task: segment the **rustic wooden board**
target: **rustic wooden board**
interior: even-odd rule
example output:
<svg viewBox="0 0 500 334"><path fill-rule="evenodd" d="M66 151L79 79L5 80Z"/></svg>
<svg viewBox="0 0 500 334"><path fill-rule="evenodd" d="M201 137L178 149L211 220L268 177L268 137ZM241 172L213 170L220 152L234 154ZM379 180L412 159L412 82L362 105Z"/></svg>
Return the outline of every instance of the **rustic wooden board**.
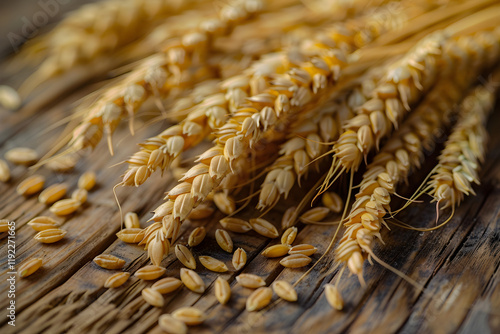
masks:
<svg viewBox="0 0 500 334"><path fill-rule="evenodd" d="M379 265L365 266L366 288L361 287L356 278L344 276L340 285L346 302L345 311L338 312L329 307L323 293L323 284L336 280L338 273L331 252L297 287L299 298L297 303L275 302L263 312L251 313L245 311L245 301L251 291L236 284L234 278L238 273L231 271L220 275L230 281L234 295L225 307L218 304L213 295L213 283L217 275L199 267L198 271L209 288L203 295L195 294L184 288L165 297L165 306L161 309L150 307L141 298L140 291L149 284L132 277L125 285L115 290L103 289L103 282L111 273L95 265L91 260L100 253L112 253L126 260L125 270L132 273L149 262L141 247L126 244L116 239L115 234L120 228L120 216L111 190L125 166L109 167L122 161L136 150L135 143L157 132L164 124L157 123L146 129L138 122L138 131L132 138L124 126L115 134L116 155L111 158L104 143L78 164L74 172L56 175L43 170L37 171L47 176L47 185L63 181L75 187L79 175L86 170L97 171L99 186L89 194L89 202L83 209L65 219L58 218L69 233L63 241L50 245L41 245L33 240L34 231L25 224L36 215L51 215L47 207L37 202L36 197L22 198L15 193L15 186L32 171L19 166L13 169L13 180L7 184L0 184L0 218L16 220L16 262L20 263L33 256L43 257L44 267L29 278L16 280L16 328L10 327L4 314L0 319L0 333L161 333L156 322L160 314L170 312L181 306L192 305L205 311L210 317L203 325L192 328L190 333L341 333L500 333L500 132L500 110L499 106L489 125L492 134L480 187L476 187L477 196L467 199L458 210L450 223L437 231L422 233L391 226L392 231L384 230L382 235L386 245L376 245L375 252L381 258L425 287L422 293L399 277ZM60 129L46 131L52 124L71 114L71 104L88 91L83 90L58 101L32 115L30 111L21 110L14 112L0 110L0 157L11 147L21 146L36 147L40 154L49 151ZM231 234L236 247L242 247L248 252L248 263L242 272L257 273L265 279L268 285L280 278L294 283L308 268L285 269L274 259L266 259L259 254L266 247L279 241L266 239L252 232L246 235ZM120 188L118 193L124 211L136 211L144 223L173 183L172 176L155 176L139 189ZM215 242L214 233L223 214L218 214L206 221L188 221L183 225L179 242L186 243L190 230L203 224L208 229L208 236L204 243L193 250L196 255L210 254L230 264L231 255L222 251ZM312 257L317 260L326 249L335 230L335 226L299 225L299 234L296 242L316 245L320 251ZM410 207L399 215L399 219L420 227L434 226L435 207L427 202ZM7 250L6 237L4 233L0 238L0 309L3 313L8 305L6 277ZM409 177L411 185L400 192L407 197L433 166L435 155L428 155L423 170ZM297 189L286 203L281 204L267 218L278 225L285 209L303 196L304 190ZM179 263L171 253L163 262L169 276L179 277ZM257 215L251 208L240 215L247 218Z"/></svg>

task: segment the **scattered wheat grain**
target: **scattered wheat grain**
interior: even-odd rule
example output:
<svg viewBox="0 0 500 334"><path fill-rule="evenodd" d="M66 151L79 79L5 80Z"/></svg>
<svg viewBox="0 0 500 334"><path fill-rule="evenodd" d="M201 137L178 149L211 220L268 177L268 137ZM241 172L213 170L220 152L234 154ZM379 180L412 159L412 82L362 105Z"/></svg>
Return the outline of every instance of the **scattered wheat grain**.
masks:
<svg viewBox="0 0 500 334"><path fill-rule="evenodd" d="M290 248L290 246L285 244L277 244L264 249L264 250L261 254L266 257L270 258L281 257L287 255Z"/></svg>
<svg viewBox="0 0 500 334"><path fill-rule="evenodd" d="M117 269L121 269L125 265L126 261L115 256L110 254L101 254L96 257L93 260L96 264L105 269L109 269L112 270Z"/></svg>
<svg viewBox="0 0 500 334"><path fill-rule="evenodd" d="M323 205L335 213L339 213L342 210L343 206L343 201L341 197L337 194L334 192L325 192L322 197L322 201Z"/></svg>
<svg viewBox="0 0 500 334"><path fill-rule="evenodd" d="M285 281L281 280L276 280L272 285L272 287L275 293L281 298L288 301L292 302L297 301L298 297L297 298L297 293L293 286L289 283Z"/></svg>
<svg viewBox="0 0 500 334"><path fill-rule="evenodd" d="M18 269L19 275L20 278L26 277L32 274L38 270L42 265L42 259L40 258L34 258L27 261L20 265Z"/></svg>
<svg viewBox="0 0 500 334"><path fill-rule="evenodd" d="M237 276L236 275L236 279L239 284L244 287L249 288L253 288L253 289L265 286L266 284L264 280L259 276L252 274L241 274Z"/></svg>
<svg viewBox="0 0 500 334"><path fill-rule="evenodd" d="M34 230L39 232L44 230L58 228L59 224L53 219L49 217L45 216L40 216L34 218L27 223L30 227L31 226Z"/></svg>
<svg viewBox="0 0 500 334"><path fill-rule="evenodd" d="M338 290L334 285L330 284L326 284L324 287L325 291L325 295L328 302L332 307L339 311L343 309L343 305L344 305L342 297L339 291Z"/></svg>
<svg viewBox="0 0 500 334"><path fill-rule="evenodd" d="M21 105L22 104L22 100L20 96L16 90L9 86L5 85L0 85L0 106L1 106L9 110L14 110L18 109Z"/></svg>
<svg viewBox="0 0 500 334"><path fill-rule="evenodd" d="M49 205L55 202L60 199L65 195L67 191L68 185L64 183L60 183L62 184L56 184L52 185L45 189L41 192L38 198L41 203Z"/></svg>
<svg viewBox="0 0 500 334"><path fill-rule="evenodd" d="M42 243L54 243L60 240L65 236L67 232L63 230L56 228L51 228L53 229L48 229L38 232L34 237L34 239Z"/></svg>
<svg viewBox="0 0 500 334"><path fill-rule="evenodd" d="M219 246L225 251L229 253L233 252L233 243L231 238L228 232L222 229L217 229L215 233L216 240Z"/></svg>
<svg viewBox="0 0 500 334"><path fill-rule="evenodd" d="M183 268L181 268L180 275L182 281L187 288L194 292L202 294L205 290L206 288L205 284L201 278L197 273L192 270Z"/></svg>
<svg viewBox="0 0 500 334"><path fill-rule="evenodd" d="M206 318L206 315L200 310L193 307L182 307L173 312L172 315L175 318L183 322L187 325L189 326L193 326L201 324Z"/></svg>
<svg viewBox="0 0 500 334"><path fill-rule="evenodd" d="M324 219L328 214L330 210L331 209L329 209L325 207L318 207L311 209L302 214L299 218L299 220L305 223L312 222L318 222Z"/></svg>
<svg viewBox="0 0 500 334"><path fill-rule="evenodd" d="M55 203L51 206L49 210L53 213L59 216L63 216L72 214L80 208L80 202L75 200L76 199L70 198L72 199L66 199L60 200Z"/></svg>
<svg viewBox="0 0 500 334"><path fill-rule="evenodd" d="M250 219L249 223L252 227L253 231L254 230L261 235L262 235L269 238L276 238L280 235L279 234L275 226L266 220L262 218L258 218L254 219Z"/></svg>
<svg viewBox="0 0 500 334"><path fill-rule="evenodd" d="M316 252L317 250L317 248L311 245L305 244L301 244L292 247L289 249L288 254L292 255L295 254L302 254L306 256L310 256Z"/></svg>
<svg viewBox="0 0 500 334"><path fill-rule="evenodd" d="M182 281L176 278L172 277L168 277L161 279L153 284L151 288L152 288L156 290L162 294L165 294L170 293L176 290L182 286Z"/></svg>
<svg viewBox="0 0 500 334"><path fill-rule="evenodd" d="M134 275L140 279L145 280L153 280L157 279L166 273L166 268L154 265L148 265L136 271Z"/></svg>
<svg viewBox="0 0 500 334"><path fill-rule="evenodd" d="M312 260L311 258L305 255L301 254L293 254L295 255L290 255L284 258L280 261L280 264L288 268L298 268L303 267L309 264Z"/></svg>
<svg viewBox="0 0 500 334"><path fill-rule="evenodd" d="M215 211L213 207L209 205L203 204L201 204L192 210L188 217L188 219L197 220L205 219L211 216L212 216Z"/></svg>
<svg viewBox="0 0 500 334"><path fill-rule="evenodd" d="M116 288L122 285L127 281L130 276L130 273L126 272L120 272L115 274L114 274L107 279L104 284L105 289L106 288Z"/></svg>
<svg viewBox="0 0 500 334"><path fill-rule="evenodd" d="M5 182L9 181L11 176L9 167L6 161L0 159L0 182Z"/></svg>
<svg viewBox="0 0 500 334"><path fill-rule="evenodd" d="M250 223L244 220L236 218L231 217L228 217L224 218L219 221L223 228L236 233L245 233L253 229L252 228L250 224Z"/></svg>
<svg viewBox="0 0 500 334"><path fill-rule="evenodd" d="M33 195L34 194L42 190L45 182L45 178L43 176L39 175L32 175L21 182L16 189L18 194L25 196Z"/></svg>
<svg viewBox="0 0 500 334"><path fill-rule="evenodd" d="M7 160L15 164L22 165L31 165L36 162L37 162L39 157L37 152L31 148L19 147L18 148L14 148L8 151L4 155Z"/></svg>
<svg viewBox="0 0 500 334"><path fill-rule="evenodd" d="M186 246L179 244L178 243L175 247L175 254L177 258L182 264L188 268L192 269L196 269L196 261L192 253Z"/></svg>
<svg viewBox="0 0 500 334"><path fill-rule="evenodd" d="M131 229L124 229L120 231L116 234L118 238L126 243L139 243L144 237L144 230L139 228L135 228Z"/></svg>
<svg viewBox="0 0 500 334"><path fill-rule="evenodd" d="M220 192L215 194L213 199L214 203L221 212L228 215L233 213L236 209L236 204L233 198L223 192Z"/></svg>
<svg viewBox="0 0 500 334"><path fill-rule="evenodd" d="M194 247L200 244L204 239L206 235L206 229L202 226L195 228L190 234L188 240L188 244L190 247Z"/></svg>
<svg viewBox="0 0 500 334"><path fill-rule="evenodd" d="M198 258L200 262L203 266L209 270L216 272L226 272L228 269L226 265L221 261L209 256L199 256Z"/></svg>
<svg viewBox="0 0 500 334"><path fill-rule="evenodd" d="M79 203L80 203L80 205L84 204L87 200L88 196L88 194L87 190L79 188L72 192L71 198Z"/></svg>
<svg viewBox="0 0 500 334"><path fill-rule="evenodd" d="M169 314L164 314L159 317L158 323L160 328L164 331L169 334L186 334L188 333L188 329L185 323Z"/></svg>
<svg viewBox="0 0 500 334"><path fill-rule="evenodd" d="M161 293L154 289L150 288L146 288L141 291L141 294L144 300L149 304L155 307L159 307L159 308L163 307L164 303L164 299Z"/></svg>
<svg viewBox="0 0 500 334"><path fill-rule="evenodd" d="M78 181L78 188L84 189L88 191L90 191L96 184L96 175L95 173L90 171L91 172L86 172L80 176L80 177Z"/></svg>
<svg viewBox="0 0 500 334"><path fill-rule="evenodd" d="M286 229L281 238L281 243L285 245L291 246L293 242L294 242L297 235L298 231L297 227L290 227Z"/></svg>
<svg viewBox="0 0 500 334"><path fill-rule="evenodd" d="M232 260L233 267L235 268L236 272L237 271L241 270L245 265L247 261L247 255L244 249L240 248L239 248L234 252Z"/></svg>
<svg viewBox="0 0 500 334"><path fill-rule="evenodd" d="M246 310L251 312L253 311L257 311L267 306L270 302L272 298L272 289L267 287L261 287L254 291L248 298L246 302Z"/></svg>
<svg viewBox="0 0 500 334"><path fill-rule="evenodd" d="M223 279L222 277L218 277L215 282L215 295L217 300L223 305L225 305L229 300L231 296L231 289L229 284L227 280Z"/></svg>
<svg viewBox="0 0 500 334"><path fill-rule="evenodd" d="M124 217L124 224L126 228L131 229L136 228L140 228L140 222L138 216L135 212L127 212Z"/></svg>

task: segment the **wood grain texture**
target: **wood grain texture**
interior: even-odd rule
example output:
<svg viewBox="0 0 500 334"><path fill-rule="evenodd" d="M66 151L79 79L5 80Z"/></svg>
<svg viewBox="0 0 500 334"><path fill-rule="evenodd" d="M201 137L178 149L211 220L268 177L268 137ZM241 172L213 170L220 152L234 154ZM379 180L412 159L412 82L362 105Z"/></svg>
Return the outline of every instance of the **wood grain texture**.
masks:
<svg viewBox="0 0 500 334"><path fill-rule="evenodd" d="M382 235L386 245L376 244L375 254L425 287L421 292L393 273L378 265L365 265L364 276L368 285L362 288L355 277L343 277L340 287L345 300L345 310L339 313L329 306L323 292L323 284L335 281L339 272L330 252L320 263L297 287L299 298L297 303L273 300L272 304L262 312L245 312L245 301L252 291L237 284L234 278L242 272L259 274L269 286L276 279L296 282L308 268L290 269L279 266L279 259L268 259L259 254L265 248L280 241L263 238L254 232L243 234L230 233L236 248L241 247L249 254L247 264L241 272L235 272L231 264L231 255L220 249L215 240L214 234L223 215L218 213L206 221L188 221L183 224L178 242L186 244L190 232L201 224L207 228L207 237L201 245L193 248L194 256L209 255L226 262L230 271L219 274L208 271L198 263L197 271L208 287L202 296L183 288L165 296L165 306L161 309L148 306L141 297L141 290L151 285L132 276L124 285L116 289L105 289L102 284L115 272L99 268L91 259L102 253L110 253L127 261L123 270L133 273L149 262L142 247L123 243L114 236L120 230L120 215L111 190L126 166L116 165L137 150L136 143L156 133L166 123L157 123L145 128L146 117L139 118L137 134L132 138L124 125L114 136L116 156L110 156L104 143L79 162L74 172L63 174L54 174L43 169L36 172L47 176L47 185L64 181L74 190L79 176L86 170L96 171L99 185L89 193L89 201L80 211L66 218L56 218L68 232L63 241L50 245L43 245L32 239L35 233L26 223L37 215L52 215L46 206L38 202L36 197L22 198L14 191L18 183L33 171L20 166L12 169L12 180L6 184L0 183L0 217L16 221L16 262L20 263L34 256L44 258L43 267L33 275L17 281L16 328L9 326L3 313L8 304L6 279L7 247L5 233L0 235L0 333L162 333L157 324L159 315L189 305L202 309L210 316L203 325L190 328L191 333L500 333L500 114L499 105L489 124L491 136L486 162L481 172L482 185L475 188L477 196L466 199L448 225L436 231L422 233L391 226L391 231L384 229ZM42 154L52 147L60 129L51 129L52 125L71 114L72 103L89 92L89 88L60 99L43 109L13 112L0 109L0 157L11 147L24 146L36 148ZM137 211L143 225L174 182L170 174L162 178L157 174L139 188L118 188L118 195L124 212ZM336 226L299 225L299 233L294 244L309 243L319 248L313 259L317 261L327 248ZM435 222L435 206L427 202L415 204L398 215L398 219L419 227L431 227ZM422 170L410 176L410 186L403 187L401 194L408 197L435 164L435 154L428 154ZM232 296L227 305L219 305L214 294L214 281L219 275L231 282ZM266 218L278 227L284 210L304 196L305 188L292 190L291 198L277 207ZM166 276L179 277L180 263L176 260L173 249L161 264L167 268ZM258 214L252 209L247 209L238 217L251 218ZM395 201L395 207L402 205L403 201ZM337 190L345 193L345 187Z"/></svg>

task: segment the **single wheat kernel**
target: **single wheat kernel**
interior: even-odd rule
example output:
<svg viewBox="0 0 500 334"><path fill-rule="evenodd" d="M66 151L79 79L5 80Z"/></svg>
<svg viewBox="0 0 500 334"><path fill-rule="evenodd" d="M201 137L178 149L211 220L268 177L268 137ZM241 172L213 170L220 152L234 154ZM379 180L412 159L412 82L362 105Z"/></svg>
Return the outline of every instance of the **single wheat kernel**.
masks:
<svg viewBox="0 0 500 334"><path fill-rule="evenodd" d="M258 233L266 237L271 238L276 238L280 235L279 234L275 226L266 220L261 218L258 218L254 219L250 219L250 223L253 229Z"/></svg>
<svg viewBox="0 0 500 334"><path fill-rule="evenodd" d="M124 217L124 224L127 229L138 228L140 228L140 222L138 216L135 212L127 212Z"/></svg>
<svg viewBox="0 0 500 334"><path fill-rule="evenodd" d="M0 159L0 182L5 182L9 181L10 177L11 177L10 170L7 163L4 160Z"/></svg>
<svg viewBox="0 0 500 334"><path fill-rule="evenodd" d="M282 218L281 224L282 228L289 228L294 224L296 219L295 215L296 207L289 207L285 212Z"/></svg>
<svg viewBox="0 0 500 334"><path fill-rule="evenodd" d="M244 287L249 288L257 288L262 287L266 285L265 281L260 277L256 275L252 274L241 274L235 277L238 283Z"/></svg>
<svg viewBox="0 0 500 334"><path fill-rule="evenodd" d="M135 228L131 229L124 229L120 231L116 234L118 238L126 243L139 243L144 237L144 230L139 228Z"/></svg>
<svg viewBox="0 0 500 334"><path fill-rule="evenodd" d="M270 302L272 298L272 289L267 287L261 287L254 291L248 298L246 302L246 310L251 312L253 311L257 311L267 306Z"/></svg>
<svg viewBox="0 0 500 334"><path fill-rule="evenodd" d="M51 206L49 210L53 213L59 216L63 216L72 214L73 213L77 210L78 210L80 206L80 202L77 201L73 199L64 199L56 202Z"/></svg>
<svg viewBox="0 0 500 334"><path fill-rule="evenodd" d="M215 211L215 209L209 205L203 204L201 204L192 210L188 217L188 219L194 220L198 220L205 219L211 216L212 216Z"/></svg>
<svg viewBox="0 0 500 334"><path fill-rule="evenodd" d="M34 258L27 261L20 265L18 269L19 275L20 278L26 277L32 274L38 270L42 265L42 259L40 258Z"/></svg>
<svg viewBox="0 0 500 334"><path fill-rule="evenodd" d="M197 273L192 270L183 268L181 268L180 275L182 281L187 288L197 293L202 293L206 290L205 284L201 278Z"/></svg>
<svg viewBox="0 0 500 334"><path fill-rule="evenodd" d="M281 238L281 243L285 245L291 246L293 242L294 242L297 235L298 230L297 227L290 227L286 229Z"/></svg>
<svg viewBox="0 0 500 334"><path fill-rule="evenodd" d="M0 85L0 106L1 106L9 110L14 110L18 109L21 105L22 104L22 100L19 94L16 90L9 86L5 85Z"/></svg>
<svg viewBox="0 0 500 334"><path fill-rule="evenodd" d="M333 212L338 213L342 210L343 206L343 201L341 197L339 195L334 192L325 192L322 197L322 204Z"/></svg>
<svg viewBox="0 0 500 334"><path fill-rule="evenodd" d="M198 258L200 262L203 266L209 270L216 272L226 272L228 269L226 265L226 264L221 261L209 256L199 256Z"/></svg>
<svg viewBox="0 0 500 334"><path fill-rule="evenodd" d="M295 255L290 255L284 258L280 261L280 264L288 268L297 268L305 266L309 264L312 260L312 259L305 255L301 254L293 254Z"/></svg>
<svg viewBox="0 0 500 334"><path fill-rule="evenodd" d="M81 175L78 181L78 188L84 189L88 191L89 191L95 186L96 182L96 174L93 172L85 172L85 173Z"/></svg>
<svg viewBox="0 0 500 334"><path fill-rule="evenodd" d="M93 260L96 264L105 269L121 269L125 265L126 261L110 254L101 254L94 258Z"/></svg>
<svg viewBox="0 0 500 334"><path fill-rule="evenodd" d="M222 305L226 304L229 300L231 295L231 289L229 284L227 280L223 279L222 277L218 277L215 282L215 294L216 298Z"/></svg>
<svg viewBox="0 0 500 334"><path fill-rule="evenodd" d="M43 176L39 175L32 175L24 180L18 185L17 189L17 193L24 196L28 196L36 193L42 190L45 182L45 178Z"/></svg>
<svg viewBox="0 0 500 334"><path fill-rule="evenodd" d="M302 254L308 256L312 255L313 254L317 251L317 248L311 245L305 244L300 244L302 245L297 245L290 248L288 252L288 254L292 255L295 254Z"/></svg>
<svg viewBox="0 0 500 334"><path fill-rule="evenodd" d="M109 288L116 288L122 285L127 281L130 276L130 273L126 272L121 272L114 274L107 279L104 284L104 287Z"/></svg>
<svg viewBox="0 0 500 334"><path fill-rule="evenodd" d="M250 224L250 223L244 220L236 218L228 217L220 220L220 223L224 229L226 229L232 232L239 233L245 233L253 229L252 228Z"/></svg>
<svg viewBox="0 0 500 334"><path fill-rule="evenodd" d="M231 253L233 249L233 243L231 238L227 231L221 229L217 229L215 233L216 240L219 246L225 251L229 253Z"/></svg>
<svg viewBox="0 0 500 334"><path fill-rule="evenodd" d="M57 172L68 172L74 169L75 166L78 161L78 157L75 155L65 155L49 160L45 166L52 171Z"/></svg>
<svg viewBox="0 0 500 334"><path fill-rule="evenodd" d="M339 311L343 309L343 300L341 295L337 288L333 285L331 284L326 284L324 287L325 291L325 295L328 302L332 307Z"/></svg>
<svg viewBox="0 0 500 334"><path fill-rule="evenodd" d="M165 274L166 270L166 268L154 265L148 265L136 271L134 275L140 279L145 280L154 280L160 277Z"/></svg>
<svg viewBox="0 0 500 334"><path fill-rule="evenodd" d="M324 207L317 207L309 210L302 214L299 218L299 220L305 223L312 222L318 222L322 220L327 216L330 211L328 208Z"/></svg>
<svg viewBox="0 0 500 334"><path fill-rule="evenodd" d="M183 322L187 325L189 326L193 326L201 324L206 318L206 315L202 311L197 309L193 307L182 307L173 312L172 315L175 318Z"/></svg>
<svg viewBox="0 0 500 334"><path fill-rule="evenodd" d="M53 229L48 229L38 232L34 237L34 239L42 243L54 243L60 240L64 237L67 232L63 230L56 228L51 228Z"/></svg>
<svg viewBox="0 0 500 334"><path fill-rule="evenodd" d="M297 293L293 286L289 283L285 281L281 280L276 280L272 285L272 287L275 293L281 298L288 301L292 302L297 301Z"/></svg>
<svg viewBox="0 0 500 334"><path fill-rule="evenodd" d="M172 277L167 277L162 279L161 279L153 284L151 287L152 288L156 290L162 294L165 294L170 293L176 290L183 285L182 281L176 278Z"/></svg>
<svg viewBox="0 0 500 334"><path fill-rule="evenodd" d="M290 248L290 246L289 245L281 244L276 244L265 249L261 254L266 257L270 258L281 257L287 255Z"/></svg>
<svg viewBox="0 0 500 334"><path fill-rule="evenodd" d="M196 269L196 261L192 253L186 246L179 244L178 243L175 247L175 254L177 258L182 264L188 268L192 269Z"/></svg>
<svg viewBox="0 0 500 334"><path fill-rule="evenodd" d="M164 304L164 299L161 293L158 292L158 291L151 288L146 288L141 291L141 294L144 300L149 304L153 306L161 308Z"/></svg>
<svg viewBox="0 0 500 334"><path fill-rule="evenodd" d="M39 156L35 150L28 148L20 147L18 148L14 148L10 150L5 153L5 158L9 161L15 164L24 165L30 165L38 161Z"/></svg>
<svg viewBox="0 0 500 334"><path fill-rule="evenodd" d="M233 198L223 192L219 192L219 193L214 194L214 203L221 212L228 215L233 213L236 209L236 204Z"/></svg>
<svg viewBox="0 0 500 334"><path fill-rule="evenodd" d="M41 203L50 205L60 199L66 194L68 186L64 183L60 183L62 184L55 184L50 186L41 192L38 198Z"/></svg>
<svg viewBox="0 0 500 334"><path fill-rule="evenodd" d="M80 205L86 202L88 197L88 193L87 190L79 188L72 192L71 198L76 201L80 203Z"/></svg>
<svg viewBox="0 0 500 334"><path fill-rule="evenodd" d="M235 268L236 272L237 271L241 270L245 265L247 261L247 255L244 249L240 248L239 248L234 252L232 260L233 267Z"/></svg>
<svg viewBox="0 0 500 334"><path fill-rule="evenodd" d="M53 219L49 217L45 216L40 216L34 218L27 223L30 227L31 226L34 230L39 232L44 230L58 228L59 224Z"/></svg>
<svg viewBox="0 0 500 334"><path fill-rule="evenodd" d="M192 247L199 245L204 239L206 235L206 229L202 226L195 228L190 234L188 240L188 244L191 248Z"/></svg>
<svg viewBox="0 0 500 334"><path fill-rule="evenodd" d="M164 331L169 334L187 334L188 330L188 329L185 323L169 314L164 314L159 317L158 324L160 328Z"/></svg>
<svg viewBox="0 0 500 334"><path fill-rule="evenodd" d="M9 221L5 219L0 219L0 233L3 233L9 231Z"/></svg>

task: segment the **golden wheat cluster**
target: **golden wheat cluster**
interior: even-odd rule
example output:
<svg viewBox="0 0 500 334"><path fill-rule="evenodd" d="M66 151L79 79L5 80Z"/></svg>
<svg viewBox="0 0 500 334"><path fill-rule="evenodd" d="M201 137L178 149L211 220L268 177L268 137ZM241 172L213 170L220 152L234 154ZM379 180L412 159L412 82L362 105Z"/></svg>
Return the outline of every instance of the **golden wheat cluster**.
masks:
<svg viewBox="0 0 500 334"><path fill-rule="evenodd" d="M163 295L184 286L196 293L205 293L205 283L196 272L197 260L190 250L202 243L207 231L202 225L191 232L187 246L176 242L183 221L208 219L216 208L226 215L215 235L218 246L233 256L231 266L209 255L197 258L203 267L216 272L244 269L248 257L243 247L234 245L230 233L257 233L267 238L281 238L281 242L264 250L263 257L283 257L279 264L290 269L309 266L303 277L295 282L276 281L270 289L258 275L242 274L236 277L238 284L255 290L246 302L248 312L266 308L274 293L283 300L297 301L295 287L332 250L339 269L335 283L325 285L325 296L335 310L344 307L339 282L346 268L364 285L363 268L366 260L390 267L374 252L374 243L383 244L381 230L391 224L422 231L437 229L451 220L454 210L466 196L474 194L473 184L479 184L479 168L485 157L486 125L500 81L500 6L493 0L436 0L366 1L232 0L217 2L189 0L104 0L75 11L50 32L25 46L23 61L41 64L19 89L22 96L27 96L38 86L77 68L102 63L105 72L129 62L126 71L77 106L71 122L77 122L59 150L37 164L58 171L68 169L105 138L111 155L116 150L111 137L125 120L134 134L134 119L145 111L168 124L162 131L140 143L137 152L128 158L116 186L134 186L138 192L148 192L148 180L154 172L171 173L180 182L166 193L164 200L147 222L141 222L135 213L127 213L117 237L124 242L142 245L152 263L134 274L142 280L156 280L164 276L163 259L174 255L185 267L177 277L162 278L141 293L145 301L155 307L163 307ZM39 197L57 215L67 215L83 204L95 181L93 174L85 174L71 199L61 200L68 188L64 184L45 189ZM436 228L414 228L394 217L423 193L431 196L441 212L447 213ZM422 185L402 208L390 207L400 188L422 164L425 155L434 150L441 150L427 180L411 180ZM186 307L160 317L158 326L170 333L185 333L188 326L200 324L207 317L197 308ZM295 237L304 224L336 224L329 247L294 243ZM38 217L30 223L41 242L58 242L65 234L50 217ZM287 209L279 227L266 220L266 215L293 190L303 193L302 200ZM36 152L20 149L8 152L6 159L13 163L29 164L37 161ZM125 265L123 259L104 253L93 261L104 269L120 269ZM33 176L18 187L20 195L34 194L43 189L43 179ZM215 283L216 300L225 305L232 295L229 283L220 277ZM212 144L189 166L181 165L182 157L203 142ZM130 273L120 271L102 283L107 288L117 288L128 280ZM32 259L23 266L22 276L30 275L42 265L41 259ZM0 159L0 181L9 180L9 165ZM253 219L241 219L241 211L253 213ZM318 261L310 264L319 247L322 254ZM340 189L349 195L341 197L331 190ZM418 287L419 283L392 269Z"/></svg>

